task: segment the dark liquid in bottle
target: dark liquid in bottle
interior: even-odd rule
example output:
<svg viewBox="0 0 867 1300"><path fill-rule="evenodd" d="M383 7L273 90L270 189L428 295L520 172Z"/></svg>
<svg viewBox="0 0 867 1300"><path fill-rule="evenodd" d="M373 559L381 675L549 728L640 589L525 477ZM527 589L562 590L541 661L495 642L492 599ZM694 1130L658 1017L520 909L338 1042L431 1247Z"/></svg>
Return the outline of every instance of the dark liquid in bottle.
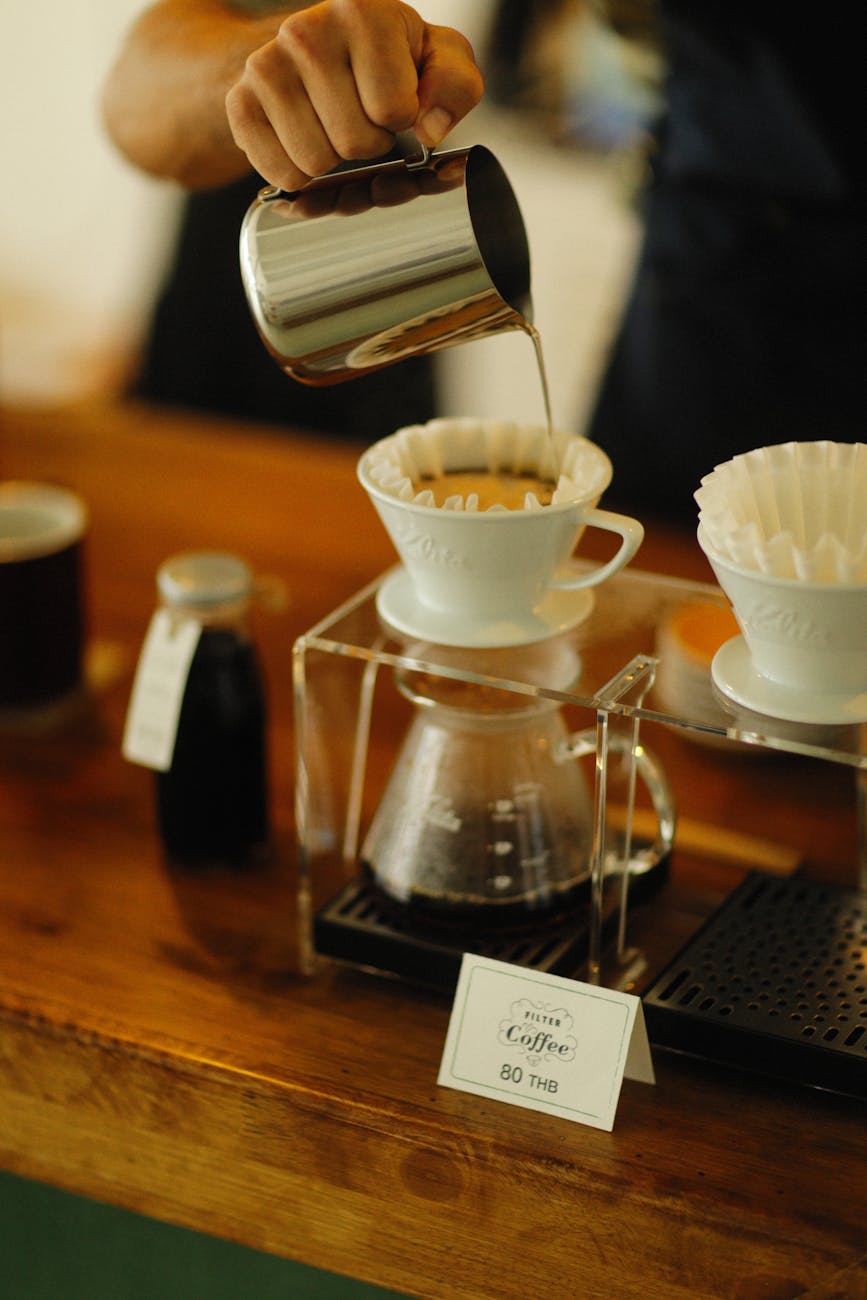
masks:
<svg viewBox="0 0 867 1300"><path fill-rule="evenodd" d="M171 770L157 775L157 805L159 829L169 857L193 866L223 865L242 867L264 858L269 834L264 692L254 646L229 629L204 628L190 670L179 719L176 743Z"/></svg>

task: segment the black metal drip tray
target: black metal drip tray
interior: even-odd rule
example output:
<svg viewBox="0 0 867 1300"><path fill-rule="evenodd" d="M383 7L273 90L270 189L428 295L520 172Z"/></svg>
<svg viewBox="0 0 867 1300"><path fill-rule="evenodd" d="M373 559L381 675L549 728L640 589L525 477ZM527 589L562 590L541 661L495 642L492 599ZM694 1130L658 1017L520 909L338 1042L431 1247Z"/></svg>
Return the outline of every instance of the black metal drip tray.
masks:
<svg viewBox="0 0 867 1300"><path fill-rule="evenodd" d="M373 971L398 976L452 995L457 984L463 952L467 951L549 973L572 975L588 957L590 934L590 905L581 903L564 918L544 920L522 930L487 931L482 935L476 930L452 926L425 927L418 920L383 907L380 897L364 878L351 881L313 917L313 945L319 954ZM653 894L668 876L668 858L630 879L629 900L637 903ZM603 923L603 940L614 934L618 919L616 882L614 887L606 889Z"/></svg>
<svg viewBox="0 0 867 1300"><path fill-rule="evenodd" d="M644 994L644 1009L651 1043L696 1057L854 1096L867 1097L867 897L857 892L796 878L783 879L752 873L731 895Z"/></svg>

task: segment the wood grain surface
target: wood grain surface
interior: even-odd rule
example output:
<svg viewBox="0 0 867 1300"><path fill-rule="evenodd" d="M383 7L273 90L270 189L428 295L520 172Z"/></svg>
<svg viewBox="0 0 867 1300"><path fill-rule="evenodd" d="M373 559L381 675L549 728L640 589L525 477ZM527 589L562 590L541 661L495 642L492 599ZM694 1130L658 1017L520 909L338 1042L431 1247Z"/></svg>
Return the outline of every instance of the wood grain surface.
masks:
<svg viewBox="0 0 867 1300"><path fill-rule="evenodd" d="M436 1086L449 1009L447 998L337 966L302 979L296 963L291 648L294 638L394 561L392 549L354 478L358 446L129 406L0 414L0 475L63 482L82 493L92 512L86 555L91 684L79 707L52 726L0 731L0 1165L8 1170L257 1248L419 1296L522 1300L526 1297L867 1297L865 1110L859 1102L657 1053L657 1086L625 1082L613 1132L606 1133ZM120 741L135 661L154 600L155 568L173 551L202 546L235 549L286 591L283 608L259 610L256 627L269 689L272 787L277 846L273 863L248 875L187 875L165 864L156 838L150 774L121 760ZM854 883L852 770L781 756L734 760L660 728L660 748L692 831L688 850L675 853L670 883L642 925L657 960L662 961L741 877L745 865L713 828L736 829L845 883ZM650 524L640 566L700 579L709 576L693 538Z"/></svg>

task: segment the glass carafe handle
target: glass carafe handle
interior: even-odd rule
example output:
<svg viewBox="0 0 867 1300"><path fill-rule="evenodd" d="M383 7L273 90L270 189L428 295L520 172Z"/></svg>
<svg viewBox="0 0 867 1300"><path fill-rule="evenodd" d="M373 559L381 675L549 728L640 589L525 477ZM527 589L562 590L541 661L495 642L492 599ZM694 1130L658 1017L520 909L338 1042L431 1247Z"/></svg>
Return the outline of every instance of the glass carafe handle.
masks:
<svg viewBox="0 0 867 1300"><path fill-rule="evenodd" d="M673 845L676 825L676 806L674 793L666 773L657 757L642 745L635 750L633 755L638 773L650 796L657 823L653 843L630 855L629 876L640 876L653 868L669 853ZM594 727L567 736L561 748L561 754L564 761L597 754L597 732ZM622 756L627 757L634 751L625 735L609 734L609 747Z"/></svg>

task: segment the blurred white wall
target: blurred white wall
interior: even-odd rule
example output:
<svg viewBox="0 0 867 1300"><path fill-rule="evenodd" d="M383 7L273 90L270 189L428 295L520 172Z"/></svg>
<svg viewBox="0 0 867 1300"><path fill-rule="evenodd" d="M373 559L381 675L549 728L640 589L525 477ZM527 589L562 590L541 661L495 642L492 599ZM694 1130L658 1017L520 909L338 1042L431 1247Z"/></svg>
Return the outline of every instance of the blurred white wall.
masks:
<svg viewBox="0 0 867 1300"><path fill-rule="evenodd" d="M0 0L0 156L3 160L3 193L0 202L0 400L21 402L75 398L108 381L141 335L144 308L152 298L171 238L178 197L174 188L143 178L120 159L105 138L99 121L98 90L122 32L140 6L137 0Z"/></svg>
<svg viewBox="0 0 867 1300"><path fill-rule="evenodd" d="M142 177L120 159L105 138L99 119L99 89L122 32L140 7L142 0L0 0L0 142L5 181L0 206L0 400L17 403L72 400L119 383L141 337L172 241L180 197L177 188ZM454 143L484 142L498 155L513 184L525 217L531 249L535 322L542 335L556 422L580 427L618 314L638 232L612 159L557 148L511 119L484 107L475 111L454 137ZM542 417L541 396L530 339L518 333L441 353L445 411L536 420ZM430 0L425 13L436 21L461 26L479 50L483 47L490 13L490 0Z"/></svg>
<svg viewBox="0 0 867 1300"><path fill-rule="evenodd" d="M462 143L482 142L492 149L505 169L521 206L530 248L534 325L541 335L554 423L567 429L583 429L628 286L640 227L627 196L627 185L614 155L595 155L557 147L529 128L522 130L516 119L479 107L459 133ZM503 417L536 423L545 417L532 340L517 331L439 353L444 413Z"/></svg>

